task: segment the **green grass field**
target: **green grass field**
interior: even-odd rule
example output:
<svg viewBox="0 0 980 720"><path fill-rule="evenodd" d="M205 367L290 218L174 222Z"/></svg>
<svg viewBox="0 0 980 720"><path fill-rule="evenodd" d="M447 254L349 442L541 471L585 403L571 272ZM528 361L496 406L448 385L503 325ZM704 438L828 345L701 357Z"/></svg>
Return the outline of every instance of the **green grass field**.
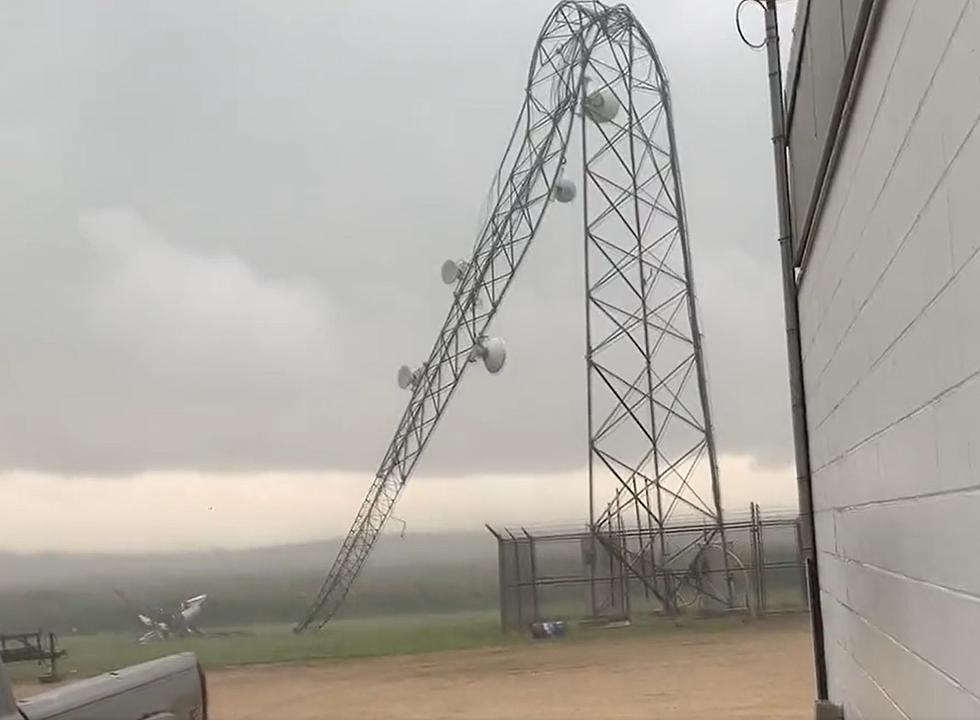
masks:
<svg viewBox="0 0 980 720"><path fill-rule="evenodd" d="M138 645L132 635L110 633L64 637L62 644L69 654L59 662L59 671L65 678L83 677L177 652L194 651L205 668L250 664L339 660L347 658L409 654L535 643L527 635L501 635L497 613L482 612L388 618L337 620L320 631L295 635L289 625L262 625L239 629L249 634L181 639ZM636 623L632 627L613 630L570 625L566 637L545 642L587 642L618 637L641 637L676 632L710 633L742 627L742 620L733 618L700 619L690 618L680 621L650 619ZM32 682L39 674L38 665L18 664L7 668L15 681Z"/></svg>
<svg viewBox="0 0 980 720"><path fill-rule="evenodd" d="M322 580L322 559L332 557L334 548L320 545L167 556L0 556L0 620L0 632L23 632L41 628L56 632L68 654L58 668L66 678L85 676L184 650L194 651L207 668L239 664L292 662L452 650L532 642L524 636L502 636L499 626L496 546L485 534L464 534L396 540L368 566L347 600L341 617L321 631L295 636L291 623L309 607L313 593ZM174 607L181 598L204 592L210 597L199 626L207 632L240 629L248 634L172 640L140 646L135 639L143 629L136 616L139 608ZM572 629L562 642L579 642L620 633L629 634L672 632L691 626L698 632L732 626L733 622L687 618L678 623L648 617L651 606L638 586L632 594L634 618L640 622L628 630ZM543 586L539 592L539 612L546 618L578 619L586 613L584 590L579 586ZM580 569L580 549L577 542L543 549L541 559L546 572L572 575ZM770 575L769 596L773 607L801 605L798 572L779 571ZM42 671L34 664L18 664L7 668L18 681L33 681ZM129 600L123 603L113 590L124 587Z"/></svg>
<svg viewBox="0 0 980 720"><path fill-rule="evenodd" d="M344 620L331 623L328 630L295 635L290 625L261 625L244 628L227 628L244 634L192 638L180 638L138 645L133 634L108 633L62 636L61 645L69 654L59 662L59 670L63 675L76 674L84 676L178 652L194 651L205 667L217 667L229 665L284 662L424 652L482 646L506 641L500 634L497 615L488 613L466 613L456 615ZM30 664L19 664L8 669L15 678L37 677L37 667Z"/></svg>
<svg viewBox="0 0 980 720"><path fill-rule="evenodd" d="M477 647L506 643L513 640L500 635L498 616L492 613L462 613L447 615L423 615L406 617L344 620L333 622L323 631L294 634L290 625L264 625L233 629L244 634L195 638L182 638L139 645L132 634L104 633L92 635L63 636L60 643L69 654L59 662L59 673L68 676L75 675L84 676L178 652L194 651L205 667L211 668L231 665L304 661L426 652ZM15 679L37 678L38 667L31 664L16 664L7 669Z"/></svg>

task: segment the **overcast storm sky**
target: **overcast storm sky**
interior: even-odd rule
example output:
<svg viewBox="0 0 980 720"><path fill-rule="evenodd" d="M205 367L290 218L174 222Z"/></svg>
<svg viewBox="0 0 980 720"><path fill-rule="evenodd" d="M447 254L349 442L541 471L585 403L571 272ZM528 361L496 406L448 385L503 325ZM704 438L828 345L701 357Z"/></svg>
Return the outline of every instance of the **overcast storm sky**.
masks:
<svg viewBox="0 0 980 720"><path fill-rule="evenodd" d="M0 284L0 506L6 511L0 546L144 549L254 544L333 535L345 531L408 398L395 384L396 368L426 355L450 298L437 273L442 259L468 255L484 195L519 108L531 49L553 0L211 1L19 0L0 8ZM671 82L726 503L794 501L764 55L743 47L733 28L734 0L638 0L631 4L660 51ZM576 518L584 515L585 424L580 213L553 207L494 326L509 344L508 367L499 377L470 372L428 451L400 513L419 527L479 527L483 520ZM66 529L57 539L10 518L40 512ZM781 5L784 36L789 37L794 2Z"/></svg>

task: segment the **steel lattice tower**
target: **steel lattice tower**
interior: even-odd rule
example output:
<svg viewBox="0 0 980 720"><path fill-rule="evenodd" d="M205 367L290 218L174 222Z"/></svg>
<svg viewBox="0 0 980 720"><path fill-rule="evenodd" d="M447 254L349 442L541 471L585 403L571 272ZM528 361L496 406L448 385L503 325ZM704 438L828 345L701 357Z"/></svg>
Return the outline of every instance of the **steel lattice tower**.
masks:
<svg viewBox="0 0 980 720"><path fill-rule="evenodd" d="M671 612L691 586L731 606L731 589L706 588L697 569L711 543L724 543L719 484L667 79L649 37L627 7L566 0L553 9L535 45L522 109L490 190L483 223L470 259L450 267L454 291L449 313L426 361L403 377L412 395L369 492L311 608L295 629L324 625L342 604L468 365L477 358L487 359L499 349L486 332L552 200L570 201L576 192L571 180L580 179L585 257L590 526L595 543L605 548ZM704 530L699 541L671 548L662 529L681 514ZM580 176L565 162L571 144L581 156Z"/></svg>

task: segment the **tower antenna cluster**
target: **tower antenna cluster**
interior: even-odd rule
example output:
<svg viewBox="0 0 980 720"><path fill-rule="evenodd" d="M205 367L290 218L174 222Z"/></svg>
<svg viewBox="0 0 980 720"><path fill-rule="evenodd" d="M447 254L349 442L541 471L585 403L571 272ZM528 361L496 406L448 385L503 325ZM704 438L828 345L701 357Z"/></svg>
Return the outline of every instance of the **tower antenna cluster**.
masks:
<svg viewBox="0 0 980 720"><path fill-rule="evenodd" d="M650 38L626 6L572 0L560 3L549 16L534 47L522 107L491 188L485 217L468 260L447 260L441 267L441 279L452 288L451 306L427 358L414 367L402 366L396 379L411 396L370 488L312 606L296 627L297 632L324 625L337 612L365 562L466 370L477 362L493 374L501 371L507 358L505 342L489 333L490 325L552 202L581 205L585 260L585 310L588 423L589 523L590 535L670 610L684 605L691 590L731 607L732 601L719 483L668 81ZM670 542L664 527L681 515L701 528L697 542ZM719 588L705 588L701 570L707 561L725 564ZM578 160L572 173L569 152Z"/></svg>

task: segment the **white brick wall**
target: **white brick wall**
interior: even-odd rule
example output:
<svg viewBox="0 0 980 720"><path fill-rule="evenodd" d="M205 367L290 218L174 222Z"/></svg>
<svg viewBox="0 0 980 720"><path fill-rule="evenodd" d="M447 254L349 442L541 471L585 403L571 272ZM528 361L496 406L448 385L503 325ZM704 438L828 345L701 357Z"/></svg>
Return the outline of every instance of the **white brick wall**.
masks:
<svg viewBox="0 0 980 720"><path fill-rule="evenodd" d="M980 0L888 0L884 8L832 184L818 222L801 281L800 306L817 531L831 695L851 718L980 718Z"/></svg>

